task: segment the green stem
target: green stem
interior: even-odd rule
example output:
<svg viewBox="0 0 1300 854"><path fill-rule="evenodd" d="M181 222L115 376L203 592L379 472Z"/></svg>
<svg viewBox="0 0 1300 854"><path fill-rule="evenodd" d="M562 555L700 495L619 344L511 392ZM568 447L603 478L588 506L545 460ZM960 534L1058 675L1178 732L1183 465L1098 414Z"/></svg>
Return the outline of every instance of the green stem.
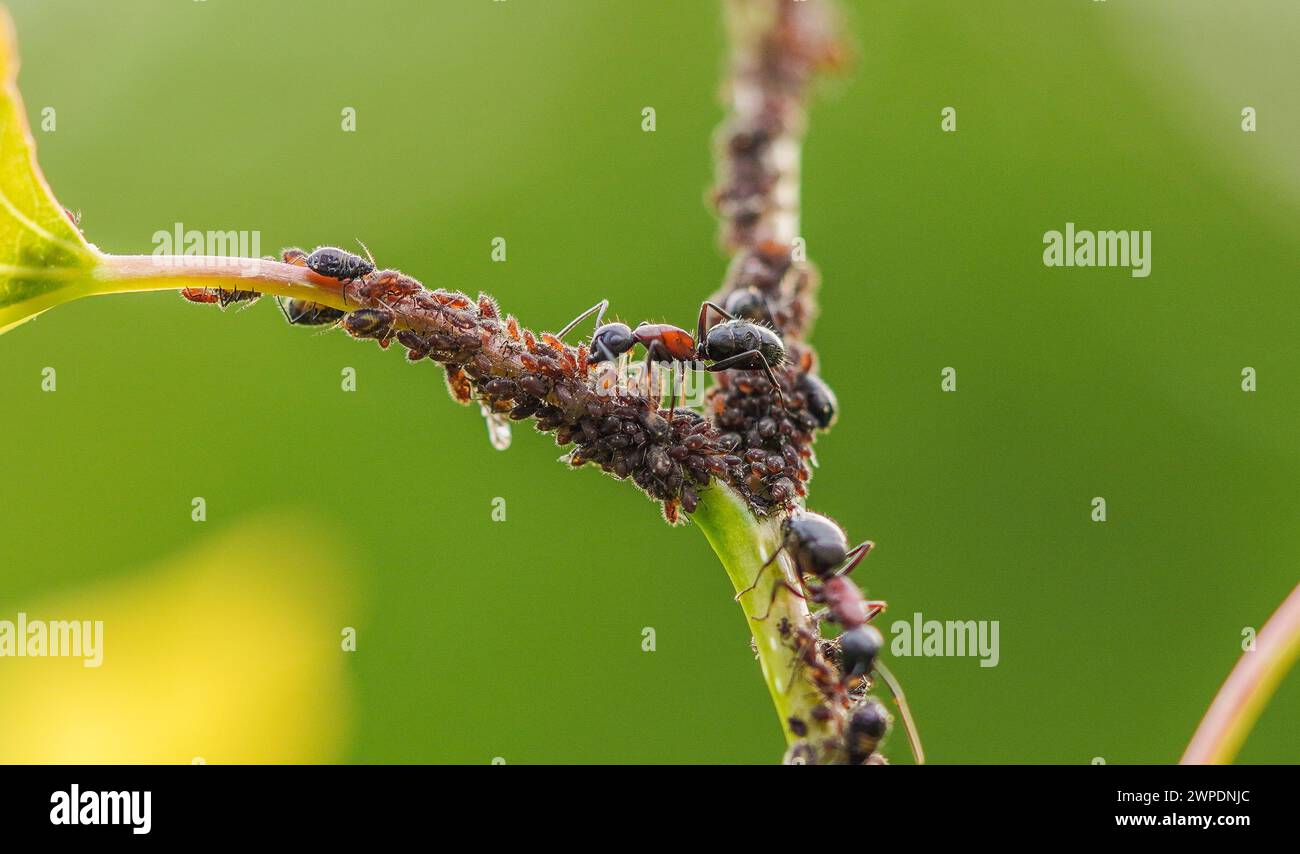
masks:
<svg viewBox="0 0 1300 854"><path fill-rule="evenodd" d="M1214 699L1179 764L1226 764L1231 763L1282 679L1300 656L1300 585L1298 585L1270 618L1256 638L1255 648L1244 653Z"/></svg>
<svg viewBox="0 0 1300 854"><path fill-rule="evenodd" d="M103 255L94 272L94 283L89 293L108 294L200 287L248 290L319 303L338 309L346 309L341 282L316 274L306 267L272 260L213 256L134 255Z"/></svg>
<svg viewBox="0 0 1300 854"><path fill-rule="evenodd" d="M739 599L752 634L761 669L788 743L792 745L804 737L831 736L834 732L830 725L817 722L810 712L823 701L820 691L812 681L808 667L797 666L795 648L781 633L781 625L800 626L811 625L806 601L778 584L794 580L793 567L784 551L759 577L760 570L780 544L779 519L759 520L732 489L719 484L701 491L699 505L691 518L704 534L723 565L737 593L747 590ZM791 719L802 721L808 728L807 736L800 737L792 728Z"/></svg>

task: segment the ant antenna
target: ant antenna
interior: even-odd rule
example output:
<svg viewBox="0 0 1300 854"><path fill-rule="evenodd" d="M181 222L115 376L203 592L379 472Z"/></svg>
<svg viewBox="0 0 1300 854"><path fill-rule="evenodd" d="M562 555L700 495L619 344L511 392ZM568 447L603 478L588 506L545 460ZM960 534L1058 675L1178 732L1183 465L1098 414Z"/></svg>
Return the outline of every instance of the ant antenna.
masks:
<svg viewBox="0 0 1300 854"><path fill-rule="evenodd" d="M579 315L563 328L560 332L556 334L556 338L562 340L565 335L585 319L593 314L596 314L595 327L601 326L604 313L608 307L609 303L609 299L602 299L601 301Z"/></svg>
<svg viewBox="0 0 1300 854"><path fill-rule="evenodd" d="M910 746L917 765L925 765L925 757L916 725L911 713L902 688L892 673L881 661L877 660L875 664L875 669L889 689L898 707L906 729Z"/></svg>

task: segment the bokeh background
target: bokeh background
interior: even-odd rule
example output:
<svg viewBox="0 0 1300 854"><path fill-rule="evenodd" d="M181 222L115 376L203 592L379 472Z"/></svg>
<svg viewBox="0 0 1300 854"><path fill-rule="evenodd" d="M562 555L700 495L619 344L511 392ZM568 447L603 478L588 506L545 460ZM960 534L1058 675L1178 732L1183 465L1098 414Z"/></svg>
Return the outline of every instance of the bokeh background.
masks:
<svg viewBox="0 0 1300 854"><path fill-rule="evenodd" d="M804 236L825 280L815 341L843 409L840 425L820 442L810 504L879 546L857 577L900 618L1000 620L1001 663L987 670L974 659L896 659L934 762L1174 762L1239 652L1243 626L1259 626L1300 578L1300 339L1296 314L1300 7L1291 2L849 2L846 4L856 69L820 87L805 153ZM784 747L728 581L697 530L668 528L640 493L592 471L566 471L551 440L519 427L509 452L491 450L479 415L450 402L437 369L344 337L288 328L271 301L222 315L161 293L81 300L0 337L5 476L0 480L0 617L106 619L106 664L0 659L0 760L470 762L774 762ZM58 131L37 134L38 154L55 192L104 251L148 252L157 229L258 229L264 251L364 239L379 259L437 286L490 293L532 327L555 328L603 296L623 319L687 323L726 268L705 203L723 47L719 8L708 2L335 2L10 0L24 58L20 84L33 125L54 105ZM1153 274L1043 267L1041 234L1065 224L1153 231ZM1300 677L1290 677L1244 748L1243 762L1300 762ZM939 132L942 107L958 109L958 133ZM940 393L942 367L958 368L958 392ZM57 367L58 392L40 391L41 367ZM491 238L507 237L508 262L490 261ZM1108 499L1108 522L1090 521L1092 497ZM357 628L358 651L340 651L341 627ZM1258 110L1258 133L1241 132L1242 107ZM1240 390L1242 367L1257 368L1258 392ZM340 391L342 367L356 367L358 391ZM190 521L192 497L207 499L208 521ZM640 131L642 107L657 109L657 132ZM340 110L357 110L357 132L340 131ZM657 629L657 652L640 650L645 626ZM494 497L507 499L507 521L490 520Z"/></svg>

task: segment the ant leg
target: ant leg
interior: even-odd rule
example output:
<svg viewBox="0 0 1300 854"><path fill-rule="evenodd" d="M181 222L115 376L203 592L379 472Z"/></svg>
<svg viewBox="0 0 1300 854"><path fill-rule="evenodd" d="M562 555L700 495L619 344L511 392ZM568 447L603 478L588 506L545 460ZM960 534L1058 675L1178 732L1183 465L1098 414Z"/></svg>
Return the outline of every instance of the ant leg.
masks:
<svg viewBox="0 0 1300 854"><path fill-rule="evenodd" d="M901 686L888 668L881 662L877 660L875 664L875 669L891 692L898 707L907 732L910 746L915 760L918 765L925 765L925 757L920 738L917 728Z"/></svg>
<svg viewBox="0 0 1300 854"><path fill-rule="evenodd" d="M646 358L643 372L646 383L647 394L651 395L655 413L659 411L661 405L660 384L653 374L653 365L663 357L667 355L664 351L660 341L654 339L646 348ZM653 384L653 392L650 391Z"/></svg>
<svg viewBox="0 0 1300 854"><path fill-rule="evenodd" d="M704 341L708 311L711 308L726 320L731 320L735 317L711 301L706 300L702 302L697 322L697 331L695 339L698 346Z"/></svg>
<svg viewBox="0 0 1300 854"><path fill-rule="evenodd" d="M282 314L290 325L295 325L295 321L290 316L284 304L283 298L276 296L274 299Z"/></svg>
<svg viewBox="0 0 1300 854"><path fill-rule="evenodd" d="M787 547L787 542L785 537L783 537L781 543L777 548L761 567L756 574L753 582L750 586L739 592L734 596L734 601L739 601L742 596L752 591L756 588L763 573L779 556Z"/></svg>
<svg viewBox="0 0 1300 854"><path fill-rule="evenodd" d="M756 359L762 366L756 369L764 371L778 398L782 410L787 410L781 387L771 366L766 357L760 350L754 349L720 360L704 368L711 372L715 372L743 366L747 369L755 369L751 366Z"/></svg>
<svg viewBox="0 0 1300 854"><path fill-rule="evenodd" d="M556 334L556 338L562 340L565 335L585 319L593 314L596 314L595 326L600 327L605 310L609 307L609 299L602 299L601 301L579 315L563 328L560 332Z"/></svg>
<svg viewBox="0 0 1300 854"><path fill-rule="evenodd" d="M863 542L848 553L847 558L849 559L845 566L834 574L841 576L848 576L858 564L863 559L869 554L874 547L874 542L869 540Z"/></svg>
<svg viewBox="0 0 1300 854"><path fill-rule="evenodd" d="M668 420L671 426L675 413L675 408L678 401L679 375L679 370L681 370L681 363L675 361L671 363L670 374L670 392L672 396Z"/></svg>
<svg viewBox="0 0 1300 854"><path fill-rule="evenodd" d="M805 595L791 585L786 580L782 579L779 583L773 585L773 591L767 609L761 617L753 618L759 621L765 621L770 614L776 598L782 587L794 595L802 599L807 599Z"/></svg>

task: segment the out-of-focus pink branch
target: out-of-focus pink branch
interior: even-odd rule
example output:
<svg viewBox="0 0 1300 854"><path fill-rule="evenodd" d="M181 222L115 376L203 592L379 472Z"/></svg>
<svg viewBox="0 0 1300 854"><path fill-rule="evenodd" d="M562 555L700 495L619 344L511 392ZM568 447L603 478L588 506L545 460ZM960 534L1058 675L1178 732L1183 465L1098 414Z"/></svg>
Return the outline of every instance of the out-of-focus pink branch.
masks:
<svg viewBox="0 0 1300 854"><path fill-rule="evenodd" d="M1255 648L1244 653L1217 694L1181 759L1180 764L1225 764L1231 762L1278 685L1300 654L1300 585L1298 585L1270 618L1256 638Z"/></svg>

